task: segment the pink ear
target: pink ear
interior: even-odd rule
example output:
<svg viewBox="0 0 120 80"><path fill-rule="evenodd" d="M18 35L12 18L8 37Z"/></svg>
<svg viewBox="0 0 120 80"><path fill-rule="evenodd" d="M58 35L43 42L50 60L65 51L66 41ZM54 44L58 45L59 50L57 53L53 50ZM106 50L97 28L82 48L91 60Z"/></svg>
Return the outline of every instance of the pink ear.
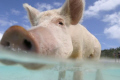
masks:
<svg viewBox="0 0 120 80"><path fill-rule="evenodd" d="M81 19L83 15L84 5L84 0L66 0L66 2L62 8L62 9L61 13L66 16L67 15L69 15L70 19L70 22L72 25L76 25L78 22L79 24L79 22Z"/></svg>
<svg viewBox="0 0 120 80"><path fill-rule="evenodd" d="M24 4L23 5L26 10L27 10L29 18L30 21L32 26L36 26L38 24L36 22L38 21L36 20L38 15L41 13L36 9L32 7L26 3Z"/></svg>

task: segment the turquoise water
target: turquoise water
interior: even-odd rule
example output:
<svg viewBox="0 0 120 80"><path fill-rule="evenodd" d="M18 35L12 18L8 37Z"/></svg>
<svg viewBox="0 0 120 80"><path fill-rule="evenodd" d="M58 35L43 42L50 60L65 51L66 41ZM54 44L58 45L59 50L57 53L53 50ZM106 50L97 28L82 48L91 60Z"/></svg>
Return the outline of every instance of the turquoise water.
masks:
<svg viewBox="0 0 120 80"><path fill-rule="evenodd" d="M78 71L81 72L80 77L82 77L82 80L120 80L120 63L115 63L114 60L110 61L110 60L103 61L101 60L98 62L88 62L90 61L79 62L62 60L48 58L38 55L29 54L25 52L13 52L4 50L0 50L0 80L73 80L73 76L74 72ZM59 73L61 72L66 72L64 77L60 78L58 77L60 77ZM61 73L63 74L65 73Z"/></svg>

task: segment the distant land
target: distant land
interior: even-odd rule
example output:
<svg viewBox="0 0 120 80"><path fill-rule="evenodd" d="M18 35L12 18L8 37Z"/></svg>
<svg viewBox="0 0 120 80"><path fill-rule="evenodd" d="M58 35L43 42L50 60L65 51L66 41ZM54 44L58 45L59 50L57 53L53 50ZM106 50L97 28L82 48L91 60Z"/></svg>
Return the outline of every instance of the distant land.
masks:
<svg viewBox="0 0 120 80"><path fill-rule="evenodd" d="M120 47L115 48L105 49L101 51L101 57L108 58L120 58Z"/></svg>

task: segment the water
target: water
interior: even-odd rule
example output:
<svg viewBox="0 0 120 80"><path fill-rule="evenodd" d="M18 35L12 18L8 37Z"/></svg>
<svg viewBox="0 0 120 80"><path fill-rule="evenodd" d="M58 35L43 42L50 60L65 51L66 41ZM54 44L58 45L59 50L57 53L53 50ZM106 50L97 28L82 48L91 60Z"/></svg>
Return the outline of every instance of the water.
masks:
<svg viewBox="0 0 120 80"><path fill-rule="evenodd" d="M120 80L120 63L115 63L115 60L109 59L102 59L98 62L92 62L86 61L78 62L67 60L60 60L56 59L48 58L38 55L30 54L23 52L14 52L2 49L2 51L0 48L0 80L73 80L74 74L75 72L79 72L80 73L77 77L77 79L74 78L74 80L78 80L78 77L81 77L81 80Z"/></svg>

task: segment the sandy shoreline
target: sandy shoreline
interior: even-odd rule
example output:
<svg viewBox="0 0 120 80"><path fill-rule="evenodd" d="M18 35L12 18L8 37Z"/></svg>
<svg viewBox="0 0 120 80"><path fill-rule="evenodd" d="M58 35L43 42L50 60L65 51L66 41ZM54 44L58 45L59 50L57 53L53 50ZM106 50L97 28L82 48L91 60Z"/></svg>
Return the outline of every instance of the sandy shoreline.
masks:
<svg viewBox="0 0 120 80"><path fill-rule="evenodd" d="M102 58L101 57L100 62L104 62L113 63L120 63L120 59L116 58L117 59L106 58Z"/></svg>

